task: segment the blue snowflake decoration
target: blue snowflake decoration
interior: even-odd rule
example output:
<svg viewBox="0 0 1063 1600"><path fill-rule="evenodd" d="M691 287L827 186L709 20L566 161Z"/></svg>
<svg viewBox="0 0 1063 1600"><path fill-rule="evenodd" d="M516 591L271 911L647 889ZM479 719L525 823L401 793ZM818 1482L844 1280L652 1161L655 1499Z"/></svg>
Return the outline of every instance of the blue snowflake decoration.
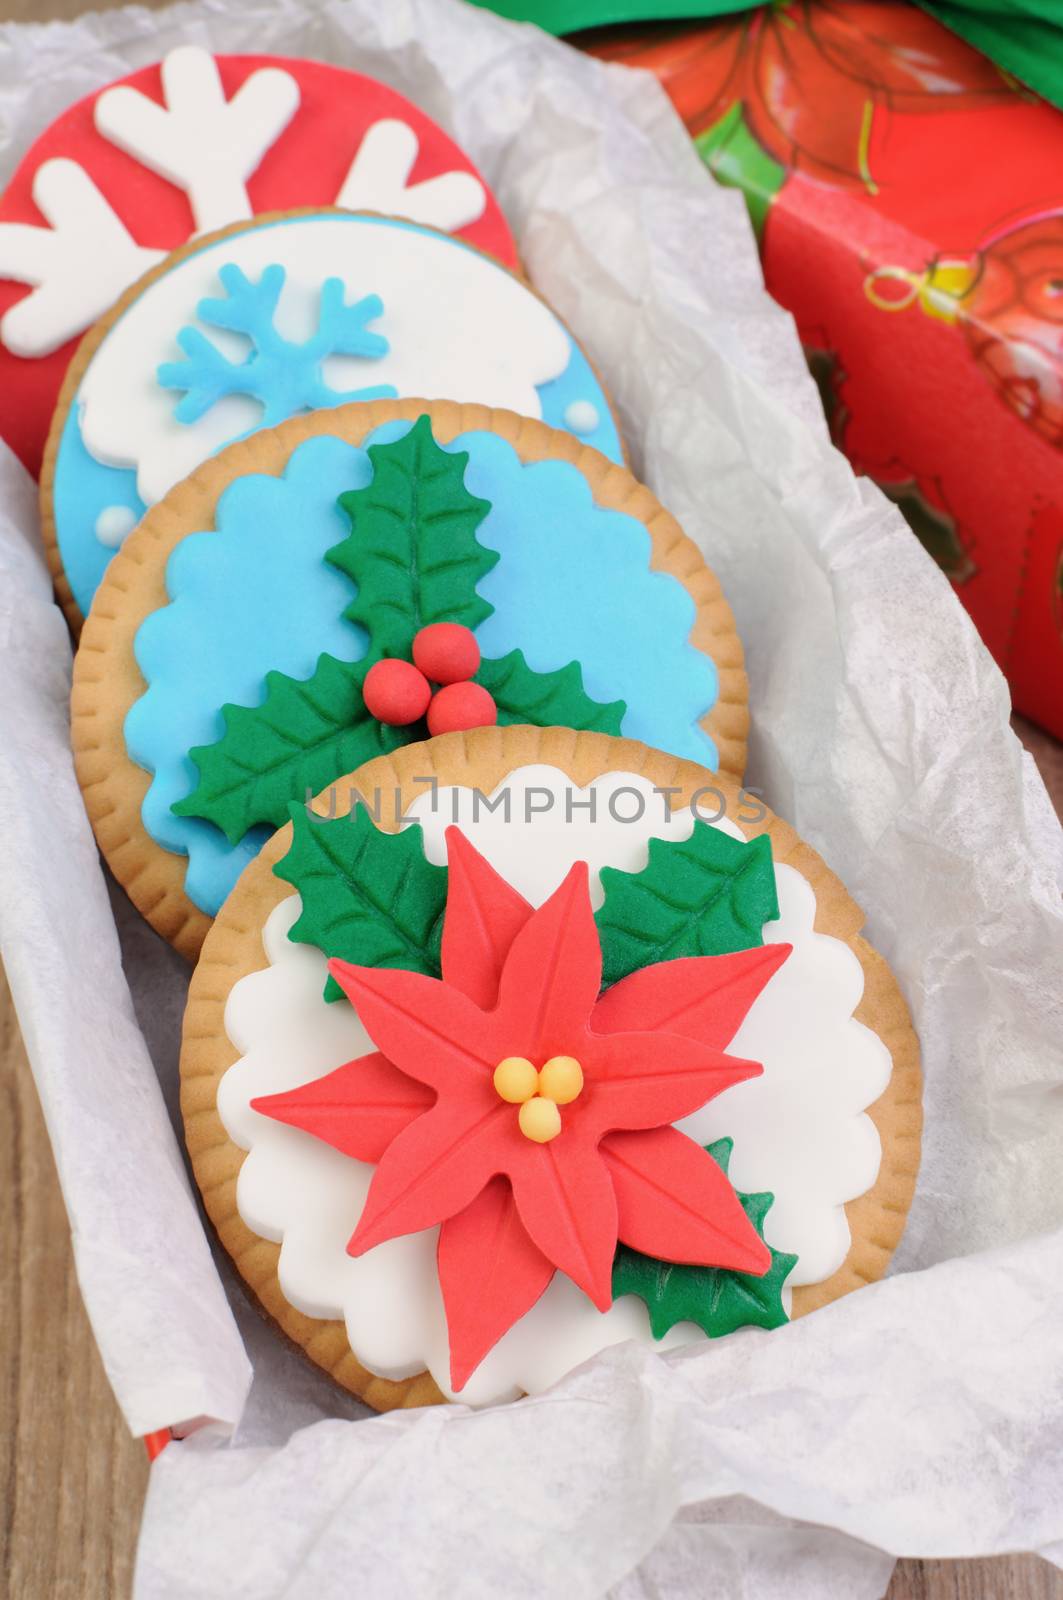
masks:
<svg viewBox="0 0 1063 1600"><path fill-rule="evenodd" d="M202 299L196 313L203 323L247 336L254 348L243 361L232 361L195 326L184 326L176 339L187 359L160 364L157 380L165 388L185 391L174 412L177 420L188 425L197 421L224 395L245 394L263 405L262 426L272 426L301 411L332 407L346 401L396 397L397 391L390 384L342 392L334 389L323 379L321 364L330 354L378 359L389 353L388 339L366 327L383 313L383 302L375 293L346 305L344 284L340 278L327 278L321 288L316 332L301 343L285 339L275 328L274 317L287 274L280 264L267 267L256 284L236 264L226 264L218 274L227 299Z"/></svg>

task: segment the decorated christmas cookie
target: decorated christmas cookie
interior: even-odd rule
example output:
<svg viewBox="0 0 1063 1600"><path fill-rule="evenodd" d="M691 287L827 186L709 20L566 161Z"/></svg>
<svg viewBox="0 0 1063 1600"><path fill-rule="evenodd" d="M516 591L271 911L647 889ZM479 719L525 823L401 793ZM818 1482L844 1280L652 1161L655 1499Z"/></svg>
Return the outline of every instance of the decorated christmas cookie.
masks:
<svg viewBox="0 0 1063 1600"><path fill-rule="evenodd" d="M191 957L244 866L288 815L289 807L369 758L434 734L493 724L529 723L627 734L708 766L742 774L748 718L741 647L718 583L674 521L629 472L572 437L511 413L442 401L362 403L300 417L234 445L178 486L150 511L110 566L96 597L75 664L71 735L87 808L112 870L156 928Z"/></svg>
<svg viewBox="0 0 1063 1600"><path fill-rule="evenodd" d="M128 286L189 238L262 213L322 205L402 216L461 236L513 268L518 264L514 242L499 208L468 158L433 122L395 91L357 73L314 62L274 57L220 56L191 44L74 105L56 119L29 149L0 201L0 434L36 475L50 419L76 339L111 307Z"/></svg>
<svg viewBox="0 0 1063 1600"><path fill-rule="evenodd" d="M367 214L329 211L280 215L199 239L135 285L83 343L67 375L52 427L42 473L42 522L60 597L76 625L116 549L146 508L223 445L291 415L356 399L423 394L503 406L572 432L617 462L624 456L607 398L586 358L563 324L521 279L472 247L430 228Z"/></svg>
<svg viewBox="0 0 1063 1600"><path fill-rule="evenodd" d="M478 1405L542 1390L603 1347L632 1338L667 1348L778 1325L882 1274L903 1228L918 1165L921 1116L918 1049L903 999L885 963L859 935L860 913L818 856L728 780L630 741L587 732L495 726L382 755L302 807L245 871L210 932L192 981L180 1068L187 1141L206 1206L237 1266L279 1326L342 1384L381 1409L454 1396Z"/></svg>

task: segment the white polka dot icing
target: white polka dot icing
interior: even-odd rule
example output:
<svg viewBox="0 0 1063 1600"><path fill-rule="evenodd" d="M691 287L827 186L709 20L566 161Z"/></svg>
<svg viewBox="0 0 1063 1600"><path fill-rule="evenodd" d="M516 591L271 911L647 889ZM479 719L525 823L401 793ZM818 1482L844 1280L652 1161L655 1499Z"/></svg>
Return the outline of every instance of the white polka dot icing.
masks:
<svg viewBox="0 0 1063 1600"><path fill-rule="evenodd" d="M592 402L585 400L575 400L568 405L564 413L565 426L573 433L583 437L592 433L599 427L600 417L598 409Z"/></svg>
<svg viewBox="0 0 1063 1600"><path fill-rule="evenodd" d="M136 525L138 519L136 513L131 507L115 504L103 508L98 515L95 525L95 534L100 543L110 549L117 549Z"/></svg>
<svg viewBox="0 0 1063 1600"><path fill-rule="evenodd" d="M249 1153L240 1173L236 1203L246 1224L262 1236L282 1243L279 1280L288 1301L309 1316L344 1318L352 1348L363 1363L383 1376L400 1379L426 1368L449 1394L449 1350L435 1264L436 1229L388 1242L355 1259L345 1253L371 1181L372 1168L342 1156L308 1135L250 1111L250 1099L303 1084L372 1047L352 1008L322 1000L325 960L319 952L286 939L301 905L295 894L275 908L263 933L269 966L237 983L228 999L225 1028L241 1056L219 1085L218 1108L232 1139ZM873 1185L881 1157L876 1129L864 1112L889 1081L890 1057L878 1037L852 1018L863 991L862 968L846 944L813 931L816 897L806 878L789 866L777 866L780 919L764 927L765 942L791 942L794 952L755 1002L729 1049L764 1063L763 1076L730 1089L679 1126L704 1143L726 1135L735 1139L729 1175L740 1190L774 1192L764 1234L772 1247L799 1255L790 1284L821 1281L841 1265L850 1244L843 1204ZM422 823L428 858L445 861L444 828L455 819L490 862L535 904L545 900L576 858L590 862L595 902L601 899L597 873L605 863L636 871L645 865L649 837L685 838L693 823L687 812L665 821L661 799L643 777L610 773L591 786L598 801L593 821L577 802L589 798L552 767L529 767L511 774L505 785L511 796L510 818L474 805L471 789L439 790L434 807L427 793L410 808L410 818ZM559 1273L538 1303L499 1341L461 1392L462 1401L479 1405L544 1389L598 1350L625 1339L651 1340L643 1302L625 1295L604 1314ZM640 820L622 823L610 814L608 795L625 790L618 814L633 814L631 789L647 797ZM556 796L552 810L527 815L522 796L532 790ZM690 1324L675 1328L657 1349L702 1338ZM740 831L726 820L717 825L740 837Z"/></svg>

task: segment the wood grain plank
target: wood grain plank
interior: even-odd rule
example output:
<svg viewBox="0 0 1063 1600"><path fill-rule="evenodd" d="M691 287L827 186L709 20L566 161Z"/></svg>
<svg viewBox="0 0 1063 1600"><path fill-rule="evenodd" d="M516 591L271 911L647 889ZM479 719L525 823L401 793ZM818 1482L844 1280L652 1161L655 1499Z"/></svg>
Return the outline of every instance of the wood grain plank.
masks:
<svg viewBox="0 0 1063 1600"><path fill-rule="evenodd" d="M6 984L0 974L0 1277L0 1501L1 1592L15 1600L123 1600L130 1592L135 1539L148 1475L143 1445L129 1437L108 1385L83 1307L74 1270L67 1219L43 1120Z"/></svg>
<svg viewBox="0 0 1063 1600"><path fill-rule="evenodd" d="M0 7L0 22L35 23L56 20L68 20L91 10L102 11L115 10L129 0L93 0L93 4L86 4L84 0L2 0ZM159 9L168 0L142 0L151 9Z"/></svg>
<svg viewBox="0 0 1063 1600"><path fill-rule="evenodd" d="M1060 1600L1063 1595L1063 1573L1034 1556L1013 1556L975 1561L899 1561L885 1600Z"/></svg>

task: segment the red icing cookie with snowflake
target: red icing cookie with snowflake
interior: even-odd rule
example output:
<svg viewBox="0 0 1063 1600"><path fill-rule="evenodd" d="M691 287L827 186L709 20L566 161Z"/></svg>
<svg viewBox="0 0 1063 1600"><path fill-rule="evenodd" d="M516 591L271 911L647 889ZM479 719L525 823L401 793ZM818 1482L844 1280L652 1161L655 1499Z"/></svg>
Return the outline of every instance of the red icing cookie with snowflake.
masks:
<svg viewBox="0 0 1063 1600"><path fill-rule="evenodd" d="M322 204L395 215L457 234L512 267L519 264L514 241L499 207L470 161L444 132L396 91L359 74L325 64L277 57L213 56L198 46L187 46L70 107L33 143L0 202L0 434L36 475L52 412L76 340L143 273L194 235L260 214Z"/></svg>

